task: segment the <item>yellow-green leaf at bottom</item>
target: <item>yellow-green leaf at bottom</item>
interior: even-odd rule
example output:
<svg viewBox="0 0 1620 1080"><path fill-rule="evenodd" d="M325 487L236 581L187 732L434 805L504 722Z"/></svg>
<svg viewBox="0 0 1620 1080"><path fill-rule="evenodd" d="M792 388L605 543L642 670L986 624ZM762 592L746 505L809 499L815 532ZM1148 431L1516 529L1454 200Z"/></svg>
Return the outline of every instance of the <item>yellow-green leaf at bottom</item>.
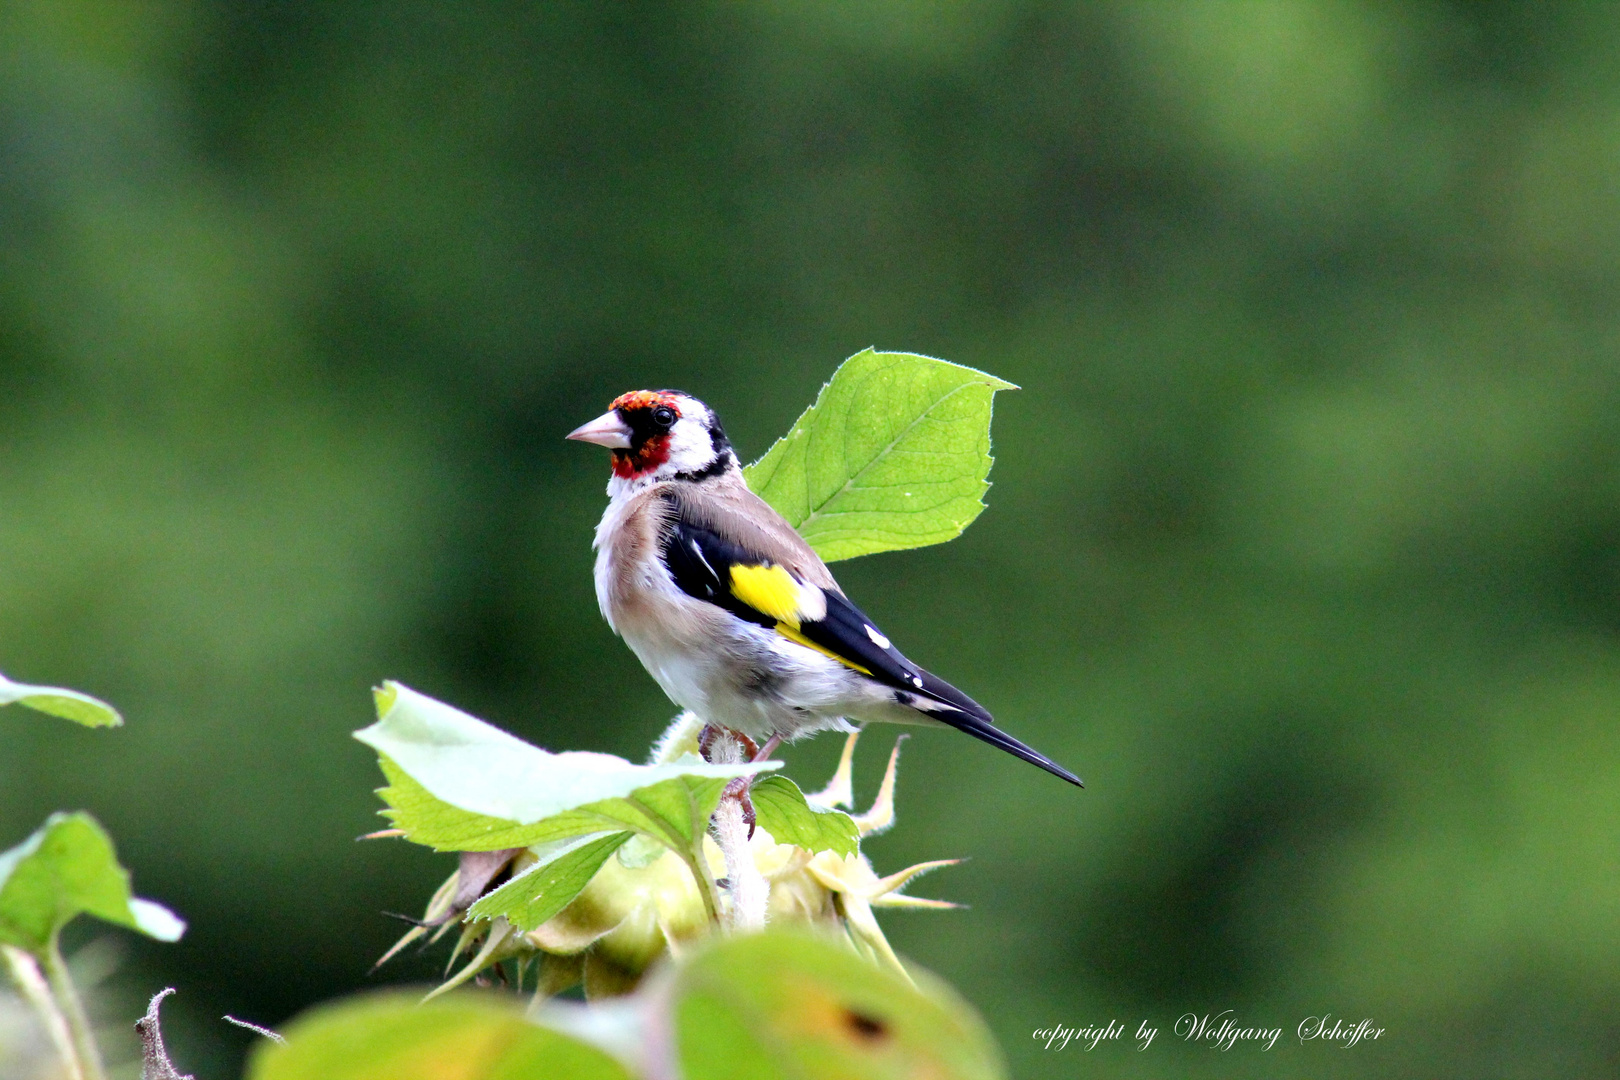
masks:
<svg viewBox="0 0 1620 1080"><path fill-rule="evenodd" d="M947 987L923 973L916 988L894 973L873 966L836 942L808 935L774 932L726 939L685 962L676 977L675 1025L679 1060L686 1076L706 1080L899 1080L923 1076L947 1080L993 1080L1006 1076L998 1051L981 1020Z"/></svg>
<svg viewBox="0 0 1620 1080"><path fill-rule="evenodd" d="M390 993L344 1000L302 1015L283 1031L287 1045L259 1044L250 1063L247 1080L630 1080L624 1068L601 1051L524 1020L513 1001L469 993L418 1005L420 994Z"/></svg>

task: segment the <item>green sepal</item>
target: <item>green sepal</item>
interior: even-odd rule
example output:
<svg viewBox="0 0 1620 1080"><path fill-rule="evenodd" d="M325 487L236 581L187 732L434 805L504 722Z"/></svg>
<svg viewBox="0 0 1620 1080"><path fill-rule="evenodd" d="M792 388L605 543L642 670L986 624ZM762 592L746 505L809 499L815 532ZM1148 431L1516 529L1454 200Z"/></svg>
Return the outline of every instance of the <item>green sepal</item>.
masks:
<svg viewBox="0 0 1620 1080"><path fill-rule="evenodd" d="M474 903L467 916L473 920L490 920L503 916L522 933L534 930L560 912L578 896L609 857L635 834L624 831L602 835L594 835L561 842L540 854L541 860Z"/></svg>

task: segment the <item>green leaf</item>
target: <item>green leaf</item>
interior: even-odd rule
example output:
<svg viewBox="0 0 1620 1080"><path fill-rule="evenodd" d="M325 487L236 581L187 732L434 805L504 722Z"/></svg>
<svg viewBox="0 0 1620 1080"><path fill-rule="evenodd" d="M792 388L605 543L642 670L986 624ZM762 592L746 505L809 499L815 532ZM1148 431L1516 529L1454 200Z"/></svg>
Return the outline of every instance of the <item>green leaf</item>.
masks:
<svg viewBox="0 0 1620 1080"><path fill-rule="evenodd" d="M386 756L379 756L379 765L390 783L377 791L389 808L382 813L412 841L442 851L489 851L533 845L616 827L590 814L570 812L529 824L468 812L436 797Z"/></svg>
<svg viewBox="0 0 1620 1080"><path fill-rule="evenodd" d="M919 355L866 350L846 360L789 432L744 473L751 488L792 523L823 559L829 562L882 551L920 547L954 539L981 513L991 464L989 434L994 392L1017 387L982 371Z"/></svg>
<svg viewBox="0 0 1620 1080"><path fill-rule="evenodd" d="M714 1080L878 1080L926 1076L949 1080L995 1080L1006 1075L998 1050L980 1018L946 986L922 972L916 987L895 973L878 968L826 939L780 932L726 938L683 963L676 976L675 1030L683 1075Z"/></svg>
<svg viewBox="0 0 1620 1080"><path fill-rule="evenodd" d="M631 1080L625 1068L600 1050L524 1020L513 1001L466 993L418 1005L418 996L390 993L353 998L318 1008L298 1018L284 1030L286 1045L262 1042L256 1046L247 1073L248 1080L564 1080Z"/></svg>
<svg viewBox="0 0 1620 1080"><path fill-rule="evenodd" d="M35 710L76 722L89 727L120 726L123 722L121 715L110 705L89 695L70 689L15 683L0 674L0 705L18 703Z"/></svg>
<svg viewBox="0 0 1620 1080"><path fill-rule="evenodd" d="M850 816L835 809L812 806L795 783L785 776L775 775L758 780L749 791L756 814L756 820L778 843L795 845L813 853L828 850L846 856L856 854L859 842L859 832Z"/></svg>
<svg viewBox="0 0 1620 1080"><path fill-rule="evenodd" d="M631 823L646 822L688 847L701 841L726 785L726 778L685 775L634 792L627 810L614 807L613 812L619 819ZM638 826L645 832L648 826Z"/></svg>
<svg viewBox="0 0 1620 1080"><path fill-rule="evenodd" d="M684 848L700 835L727 779L779 767L779 762L716 766L690 757L659 765L635 765L612 755L582 752L549 753L398 683L389 683L378 693L380 720L355 736L378 751L389 785L379 792L390 807L384 814L412 840L441 850L474 851L529 846L574 836L629 829Z"/></svg>
<svg viewBox="0 0 1620 1080"><path fill-rule="evenodd" d="M490 920L502 915L523 933L534 930L561 911L578 896L607 859L635 834L624 831L559 842L543 854L540 861L476 902L469 911L469 918Z"/></svg>
<svg viewBox="0 0 1620 1080"><path fill-rule="evenodd" d="M0 941L37 954L46 948L59 930L80 913L86 913L164 941L177 941L185 929L184 923L161 905L131 896L128 872L118 863L110 837L90 815L83 813L53 814L40 829L19 845L0 854Z"/></svg>

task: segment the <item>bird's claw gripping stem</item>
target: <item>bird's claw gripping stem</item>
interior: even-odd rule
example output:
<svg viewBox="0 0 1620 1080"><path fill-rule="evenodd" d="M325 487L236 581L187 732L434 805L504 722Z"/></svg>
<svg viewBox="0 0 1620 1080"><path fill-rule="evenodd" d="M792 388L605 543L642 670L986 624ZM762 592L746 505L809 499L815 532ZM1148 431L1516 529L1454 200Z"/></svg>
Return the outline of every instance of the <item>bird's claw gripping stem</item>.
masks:
<svg viewBox="0 0 1620 1080"><path fill-rule="evenodd" d="M779 736L768 740L763 749L745 734L736 730L711 724L705 726L699 735L699 748L705 760L712 761L718 756L725 760L732 759L734 746L740 761L755 762L769 755L781 743ZM757 822L755 809L749 796L749 791L755 776L736 777L728 782L721 795L721 800L736 800L740 805L743 819L748 826L748 839L752 839ZM732 746L725 746L728 741Z"/></svg>
<svg viewBox="0 0 1620 1080"><path fill-rule="evenodd" d="M753 776L735 778L728 782L721 796L722 801L729 799L736 800L740 805L743 819L748 826L748 840L752 839L756 826L756 813L749 794Z"/></svg>

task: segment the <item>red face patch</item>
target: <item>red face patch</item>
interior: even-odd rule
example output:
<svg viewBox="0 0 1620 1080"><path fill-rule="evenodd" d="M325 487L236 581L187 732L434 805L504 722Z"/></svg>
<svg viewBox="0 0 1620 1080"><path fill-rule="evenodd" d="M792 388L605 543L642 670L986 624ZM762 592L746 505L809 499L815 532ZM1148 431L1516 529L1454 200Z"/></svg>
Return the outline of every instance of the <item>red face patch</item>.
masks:
<svg viewBox="0 0 1620 1080"><path fill-rule="evenodd" d="M616 449L612 451L612 472L622 479L630 479L652 472L665 463L669 455L669 435L656 435L648 438L637 447L627 450Z"/></svg>
<svg viewBox="0 0 1620 1080"><path fill-rule="evenodd" d="M666 407L680 417L680 409L675 394L648 390L640 390L622 394L609 405L632 428L631 447L627 449L615 449L612 454L612 467L615 475L624 479L631 479L654 471L668 460L670 439L666 430L658 428L651 420L652 410L660 406Z"/></svg>

